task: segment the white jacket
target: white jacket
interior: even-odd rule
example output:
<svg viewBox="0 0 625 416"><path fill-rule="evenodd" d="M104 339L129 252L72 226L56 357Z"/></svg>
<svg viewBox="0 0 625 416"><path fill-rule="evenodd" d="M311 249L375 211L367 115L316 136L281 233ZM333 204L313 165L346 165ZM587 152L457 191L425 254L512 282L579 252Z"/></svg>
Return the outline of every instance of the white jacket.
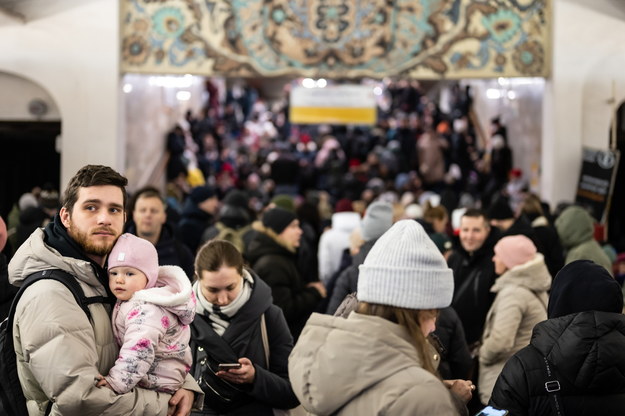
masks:
<svg viewBox="0 0 625 416"><path fill-rule="evenodd" d="M318 252L319 276L321 281L325 284L339 268L343 251L349 247L349 238L352 231L360 225L361 219L360 215L355 212L340 212L332 215L332 228L324 232L321 236L319 241Z"/></svg>

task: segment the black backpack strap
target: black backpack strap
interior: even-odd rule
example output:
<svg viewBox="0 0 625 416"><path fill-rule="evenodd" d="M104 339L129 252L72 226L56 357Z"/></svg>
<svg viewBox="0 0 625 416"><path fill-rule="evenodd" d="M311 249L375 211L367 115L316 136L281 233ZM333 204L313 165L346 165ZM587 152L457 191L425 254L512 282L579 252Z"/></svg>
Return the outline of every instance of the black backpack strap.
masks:
<svg viewBox="0 0 625 416"><path fill-rule="evenodd" d="M560 383L557 379L555 372L552 372L548 359L543 355L544 364L545 362L546 377L546 381L544 384L545 390L549 396L551 396L553 400L548 400L550 401L552 410L554 415L560 416L564 416L564 412L562 406L560 402L560 395L561 387Z"/></svg>
<svg viewBox="0 0 625 416"><path fill-rule="evenodd" d="M91 319L91 314L89 310L88 305L92 303L103 303L105 298L101 296L91 297L86 297L82 288L76 278L72 275L64 271L56 269L49 270L46 270L29 275L25 280L20 289L20 291L25 290L25 288L38 281L46 279L52 279L60 282L70 290L74 297L77 303L85 313L90 321Z"/></svg>
<svg viewBox="0 0 625 416"><path fill-rule="evenodd" d="M2 357L0 369L7 375L6 380L13 381L10 385L1 384L0 393L4 404L10 403L13 409L4 409L10 414L23 415L27 415L26 402L19 381L17 370L15 351L12 332L16 309L18 303L21 297L28 287L40 280L49 279L59 281L71 291L77 303L85 313L90 321L91 315L87 305L94 303L110 303L110 299L103 296L86 297L79 283L75 277L64 271L56 269L52 269L34 273L26 277L11 304L8 317L2 323L0 327L3 336L2 343ZM50 401L46 414L50 412L52 403ZM11 397L6 396L8 392L12 392Z"/></svg>

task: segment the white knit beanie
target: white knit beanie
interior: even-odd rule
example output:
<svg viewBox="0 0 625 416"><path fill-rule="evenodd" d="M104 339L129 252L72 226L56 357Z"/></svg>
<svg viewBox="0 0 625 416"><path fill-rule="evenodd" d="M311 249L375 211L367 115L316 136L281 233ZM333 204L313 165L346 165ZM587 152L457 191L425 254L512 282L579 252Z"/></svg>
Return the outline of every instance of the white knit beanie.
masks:
<svg viewBox="0 0 625 416"><path fill-rule="evenodd" d="M443 256L420 224L413 220L400 220L378 239L359 268L357 295L360 301L412 309L437 309L449 306L453 297L454 283L452 270L448 267Z"/></svg>
<svg viewBox="0 0 625 416"><path fill-rule="evenodd" d="M393 207L390 203L382 201L376 201L367 207L364 217L361 224L362 237L364 241L371 241L377 239L387 231L391 227L393 219Z"/></svg>

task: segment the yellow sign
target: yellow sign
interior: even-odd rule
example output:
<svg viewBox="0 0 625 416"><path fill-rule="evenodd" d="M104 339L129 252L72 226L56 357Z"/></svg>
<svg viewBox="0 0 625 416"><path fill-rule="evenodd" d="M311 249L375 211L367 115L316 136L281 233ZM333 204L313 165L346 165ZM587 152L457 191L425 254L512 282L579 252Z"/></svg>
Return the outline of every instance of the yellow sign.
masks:
<svg viewBox="0 0 625 416"><path fill-rule="evenodd" d="M314 88L296 87L291 90L290 99L290 122L297 124L345 124L374 125L376 121L376 103L373 88L368 86L354 85L340 85L321 88Z"/></svg>

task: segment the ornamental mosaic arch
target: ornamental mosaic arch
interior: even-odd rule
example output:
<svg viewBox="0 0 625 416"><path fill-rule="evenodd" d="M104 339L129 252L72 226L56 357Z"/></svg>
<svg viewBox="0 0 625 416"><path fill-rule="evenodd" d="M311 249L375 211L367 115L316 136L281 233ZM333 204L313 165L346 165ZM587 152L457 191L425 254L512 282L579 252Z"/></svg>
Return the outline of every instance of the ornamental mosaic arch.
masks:
<svg viewBox="0 0 625 416"><path fill-rule="evenodd" d="M551 0L223 0L121 0L121 72L171 74L185 74L271 77L288 75L318 78L345 78L397 76L424 79L442 79L539 76L547 77L550 71L551 41Z"/></svg>

